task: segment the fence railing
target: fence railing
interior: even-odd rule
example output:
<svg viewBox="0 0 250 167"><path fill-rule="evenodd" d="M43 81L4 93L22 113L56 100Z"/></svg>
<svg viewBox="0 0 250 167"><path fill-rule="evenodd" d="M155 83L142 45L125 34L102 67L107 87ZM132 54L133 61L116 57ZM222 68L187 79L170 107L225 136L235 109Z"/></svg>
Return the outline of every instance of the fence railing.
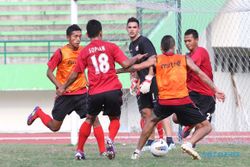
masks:
<svg viewBox="0 0 250 167"><path fill-rule="evenodd" d="M3 57L3 63L6 64L7 64L7 58L10 57L25 57L33 55L45 57L47 56L48 58L49 59L54 50L50 50L53 48L51 47L57 47L62 46L67 43L67 40L7 40L5 41L0 41L0 57ZM43 48L41 49L36 49L38 48Z"/></svg>
<svg viewBox="0 0 250 167"><path fill-rule="evenodd" d="M31 58L29 57L36 58L45 58L47 57L49 59L56 49L63 46L69 42L66 40L4 40L0 41L0 64L7 64L8 62L8 58L21 58L19 57L26 58ZM109 40L107 41L113 42L120 46L123 51L127 53L128 57L130 55L129 54L125 48L127 48L127 39L112 40L103 38L105 39L103 40ZM81 45L84 46L90 41L86 39L82 39L81 41Z"/></svg>

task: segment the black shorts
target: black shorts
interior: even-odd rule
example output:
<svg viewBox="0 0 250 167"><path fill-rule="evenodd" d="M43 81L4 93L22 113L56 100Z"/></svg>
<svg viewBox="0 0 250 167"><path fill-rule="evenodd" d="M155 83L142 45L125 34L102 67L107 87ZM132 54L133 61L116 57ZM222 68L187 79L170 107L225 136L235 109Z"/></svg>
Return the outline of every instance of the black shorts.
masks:
<svg viewBox="0 0 250 167"><path fill-rule="evenodd" d="M191 99L200 110L207 118L210 122L211 120L211 114L214 113L215 109L215 105L216 103L214 97L212 96L203 95L197 92L193 91L192 90L189 94L189 95Z"/></svg>
<svg viewBox="0 0 250 167"><path fill-rule="evenodd" d="M151 93L144 94L140 93L140 95L136 96L137 98L137 102L140 113L142 109L147 108L153 108L154 104L153 106L153 94Z"/></svg>
<svg viewBox="0 0 250 167"><path fill-rule="evenodd" d="M157 104L155 109L154 112L156 116L162 120L163 119L167 117L168 117L174 113L176 114L177 118L181 125L190 126L195 125L204 121L206 118L199 110L194 104L190 103L191 104L180 105L176 106L172 105L163 105Z"/></svg>
<svg viewBox="0 0 250 167"><path fill-rule="evenodd" d="M88 102L89 109L88 112L89 115L94 115L94 116L98 115L101 111L103 111L103 115L114 116L120 116L121 114L121 106L123 101L122 100L122 91L120 90L112 90L114 91L110 91L98 94L93 95L89 95Z"/></svg>
<svg viewBox="0 0 250 167"><path fill-rule="evenodd" d="M141 111L141 110L145 108L149 108L153 109L154 108L154 104L157 102L157 98L156 98L158 93L155 77L152 80L151 86L150 88L150 92L145 94L141 93L139 94L141 95L136 96L137 98L137 102L140 113Z"/></svg>
<svg viewBox="0 0 250 167"><path fill-rule="evenodd" d="M54 119L58 121L63 121L66 115L72 114L70 113L73 111L75 111L80 117L81 118L85 118L87 113L87 93L79 95L65 95L57 97L54 103L54 107L52 111L53 120Z"/></svg>

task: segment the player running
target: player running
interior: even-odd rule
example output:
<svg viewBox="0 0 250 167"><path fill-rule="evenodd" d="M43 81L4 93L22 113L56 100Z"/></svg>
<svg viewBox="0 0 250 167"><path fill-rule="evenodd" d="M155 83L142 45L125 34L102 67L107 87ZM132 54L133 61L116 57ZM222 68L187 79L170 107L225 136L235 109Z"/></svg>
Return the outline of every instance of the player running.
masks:
<svg viewBox="0 0 250 167"><path fill-rule="evenodd" d="M214 97L215 95L212 89L202 82L202 81L194 72L190 71L188 71L187 85L189 90L189 95L192 100L195 104L205 116L206 116L208 121L211 122L212 116L215 110L215 106L216 102ZM184 37L184 41L186 46L189 51L188 55L201 70L212 80L213 80L213 76L211 64L210 60L209 55L206 49L198 46L199 37L197 31L193 29L189 29L185 32ZM185 138L188 136L193 128L192 126L185 126L182 131L181 134L182 137Z"/></svg>
<svg viewBox="0 0 250 167"><path fill-rule="evenodd" d="M189 154L194 159L201 159L198 153L193 149L193 145L195 144L208 134L209 134L212 129L211 125L204 115L200 113L198 108L194 105L188 94L187 83L186 84L187 76L187 68L193 71L214 91L216 98L220 101L224 101L225 97L224 93L219 90L214 84L210 78L196 66L190 57L176 54L174 53L175 47L175 39L171 36L167 35L162 38L161 45L161 49L163 54L150 58L146 61L140 64L136 64L131 67L132 70L138 70L149 67L153 65L156 67L156 76L158 91L158 102L156 108L153 113L150 119L146 124L140 136L136 149L132 155L130 159L138 159L140 156L141 150L146 141L152 132L154 126L161 120L175 113L179 122L184 125L195 126L195 131L189 141L181 145L182 150Z"/></svg>
<svg viewBox="0 0 250 167"><path fill-rule="evenodd" d="M83 135L83 145L85 144L86 140L90 134L91 127L93 124L98 114L102 111L104 115L108 115L110 122L108 130L109 130L109 135L106 142L107 146L107 155L109 159L115 158L115 152L113 144L116 136L120 127L120 121L119 121L121 113L122 97L122 92L121 90L122 86L116 74L115 66L115 62L119 63L122 67L126 68L130 66L145 55L138 55L130 59L127 58L117 45L113 43L104 41L102 39L102 27L101 23L97 20L89 20L86 27L87 31L87 34L91 41L80 53L79 57L78 57L76 66L73 72L70 76L67 82L58 89L57 94L60 95L77 79L77 77L87 69L88 71L89 90L88 105L89 108L87 118L84 122L82 126L84 134Z"/></svg>
<svg viewBox="0 0 250 167"><path fill-rule="evenodd" d="M64 92L62 96L56 97L52 111L52 117L43 112L42 108L38 106L34 109L32 113L28 116L27 123L28 125L32 125L32 124L37 118L41 119L42 123L52 131L55 132L59 130L63 122L65 117L70 114L74 111L78 114L80 118L85 118L87 113L87 90L86 86L87 84L84 73L79 73L79 74L74 83ZM77 58L80 52L84 48L80 45L82 34L81 28L78 25L74 24L67 28L66 33L68 44L67 44L61 48L57 49L47 64L48 65L47 74L48 77L57 89L67 80L72 71L75 67ZM104 139L104 135L102 127L100 124L98 117L97 117L93 124L94 134L97 140L100 154L102 154L106 151ZM82 153L84 148L81 148L81 152L75 157L78 159L86 159ZM81 140L82 128L80 128L78 145L81 145ZM52 73L57 68L56 76Z"/></svg>

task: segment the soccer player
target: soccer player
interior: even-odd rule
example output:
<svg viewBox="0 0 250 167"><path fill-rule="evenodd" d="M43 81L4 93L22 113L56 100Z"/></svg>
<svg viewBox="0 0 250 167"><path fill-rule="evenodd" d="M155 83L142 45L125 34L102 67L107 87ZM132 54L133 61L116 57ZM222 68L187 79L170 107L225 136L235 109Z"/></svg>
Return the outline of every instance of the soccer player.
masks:
<svg viewBox="0 0 250 167"><path fill-rule="evenodd" d="M139 80L134 77L132 79L132 85L139 81L140 81L141 85L140 86L140 90L136 97L137 97L137 101L139 110L141 113L141 118L142 116L140 123L142 128L143 128L145 123L151 116L153 109L154 102L156 101L157 93L157 87L154 75L153 67L148 67L150 68L143 69L139 71L137 71L137 75L139 79ZM141 35L140 34L140 28L138 19L132 17L128 19L127 24L127 31L130 38L131 42L129 46L129 50L131 55L134 56L138 54L143 54L147 53L148 54L146 58L143 58L140 62L146 61L148 57L154 56L156 55L156 51L152 43L148 38ZM164 124L169 122L169 120L165 120L164 122L159 122L159 124L157 124L157 129L161 139L162 135L163 137L162 123L165 128L164 129L167 135L166 140L169 147L170 148L174 148L175 146L172 136L168 136L169 134L171 135L171 129L170 124ZM146 150L150 149L150 146L154 140L154 131L151 135L144 148L144 150Z"/></svg>
<svg viewBox="0 0 250 167"><path fill-rule="evenodd" d="M219 90L214 84L212 80L202 71L197 67L189 56L178 55L174 53L175 47L175 39L171 36L167 35L162 38L161 43L161 49L163 54L149 58L148 60L140 64L136 64L129 68L133 70L140 70L155 65L156 69L156 78L158 90L158 102L156 108L149 121L148 121L143 129L138 142L137 147L133 154L132 153L131 159L138 159L140 156L141 149L152 132L154 126L161 120L175 113L179 122L184 125L195 126L195 131L189 141L181 145L182 150L191 155L193 159L200 159L199 154L193 149L193 145L195 144L204 137L209 134L212 129L210 122L206 118L193 103L189 96L187 86L187 70L188 68L196 73L201 79L204 82L212 89L215 94L216 98L220 101L224 101L225 97L224 93Z"/></svg>
<svg viewBox="0 0 250 167"><path fill-rule="evenodd" d="M59 130L61 126L66 115L70 115L73 110L78 114L80 118L85 118L87 113L87 89L86 87L87 83L85 78L84 73L80 73L77 78L75 82L66 90L62 96L56 97L53 108L52 113L52 117L43 112L42 108L38 106L34 109L32 113L28 117L27 124L30 125L38 118L40 118L43 124L48 127L51 131L55 132ZM80 52L84 48L80 45L82 34L81 28L78 25L74 24L67 28L66 33L68 44L67 44L61 48L57 49L47 64L48 65L47 74L48 77L55 86L57 90L68 78L75 66L77 58ZM102 127L97 117L94 124L94 134L97 140L99 148L100 154L104 153L106 151L104 139L104 135ZM80 154L75 157L78 159L83 159L85 158L83 154ZM79 133L79 139L81 138L82 130L81 126ZM52 73L57 68L56 76ZM81 145L81 140L79 140L77 145ZM83 147L79 150L83 151Z"/></svg>
<svg viewBox="0 0 250 167"><path fill-rule="evenodd" d="M200 110L207 118L208 121L211 122L212 116L215 110L215 104L214 91L207 85L192 71L188 71L187 84L189 91L189 95L192 100L195 104ZM188 55L201 70L212 80L213 80L213 76L211 64L210 60L209 55L206 49L198 46L199 37L197 31L193 29L189 29L185 32L184 37L184 41L186 46L189 51ZM193 127L187 126L183 128L181 135L184 138L188 136Z"/></svg>
<svg viewBox="0 0 250 167"><path fill-rule="evenodd" d="M120 119L122 100L122 92L121 90L122 86L116 74L115 62L119 63L122 67L126 68L130 66L145 55L138 55L130 59L127 58L117 45L113 43L104 41L102 39L102 27L101 23L97 20L89 20L86 27L87 31L87 35L91 41L80 53L79 57L78 57L76 66L69 78L68 81L57 90L57 94L60 95L74 82L81 73L88 69L89 92L88 101L89 110L88 111L87 117L82 126L83 132L83 146L87 139L90 134L91 127L97 116L103 110L104 115L108 115L110 120L109 128L109 136L107 139L107 157L111 159L115 158L115 151L113 145L114 139L118 132L120 125L119 119Z"/></svg>

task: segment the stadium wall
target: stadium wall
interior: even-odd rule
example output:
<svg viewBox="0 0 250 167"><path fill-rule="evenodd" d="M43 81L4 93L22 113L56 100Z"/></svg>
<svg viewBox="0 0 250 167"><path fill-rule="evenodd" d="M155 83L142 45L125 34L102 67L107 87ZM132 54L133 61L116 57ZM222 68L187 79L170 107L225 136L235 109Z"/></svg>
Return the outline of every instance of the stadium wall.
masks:
<svg viewBox="0 0 250 167"><path fill-rule="evenodd" d="M39 105L47 114L51 115L51 109L52 111L55 95L55 91L0 91L0 101L1 105L0 112L1 117L0 118L0 133L28 133L51 132L48 128L43 125L40 119L37 119L31 126L27 126L26 122L28 116L36 105ZM124 100L124 104L122 108L121 122L121 126L120 131L127 132L137 132L140 130L139 125L139 120L140 116L138 111L135 97L127 96L125 91ZM71 117L67 115L60 130L62 132L71 132ZM109 131L108 130L108 124L109 122L108 117L100 115L100 120L105 132ZM83 120L78 119L78 126L80 126Z"/></svg>

